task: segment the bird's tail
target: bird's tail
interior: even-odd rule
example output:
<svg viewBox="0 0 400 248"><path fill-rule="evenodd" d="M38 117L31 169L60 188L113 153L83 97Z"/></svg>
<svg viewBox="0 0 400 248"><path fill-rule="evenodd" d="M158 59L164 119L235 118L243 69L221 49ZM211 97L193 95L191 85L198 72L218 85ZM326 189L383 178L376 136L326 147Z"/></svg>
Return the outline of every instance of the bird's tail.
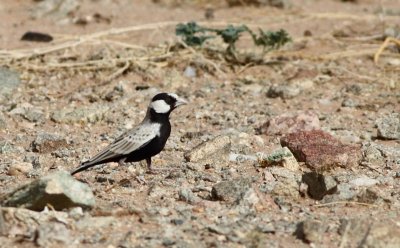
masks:
<svg viewBox="0 0 400 248"><path fill-rule="evenodd" d="M71 171L70 174L73 175L80 172L85 170L96 165L97 164L95 164L90 161L85 162L81 163L78 167Z"/></svg>

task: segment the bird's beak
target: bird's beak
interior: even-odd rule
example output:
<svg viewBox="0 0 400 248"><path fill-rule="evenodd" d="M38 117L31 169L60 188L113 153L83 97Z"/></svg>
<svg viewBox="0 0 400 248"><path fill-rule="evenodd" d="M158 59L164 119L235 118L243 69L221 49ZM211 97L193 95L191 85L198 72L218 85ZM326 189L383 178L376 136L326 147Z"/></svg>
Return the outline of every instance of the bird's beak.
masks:
<svg viewBox="0 0 400 248"><path fill-rule="evenodd" d="M188 103L185 99L181 98L177 98L177 100L175 104L175 107L179 107L178 106L189 104Z"/></svg>

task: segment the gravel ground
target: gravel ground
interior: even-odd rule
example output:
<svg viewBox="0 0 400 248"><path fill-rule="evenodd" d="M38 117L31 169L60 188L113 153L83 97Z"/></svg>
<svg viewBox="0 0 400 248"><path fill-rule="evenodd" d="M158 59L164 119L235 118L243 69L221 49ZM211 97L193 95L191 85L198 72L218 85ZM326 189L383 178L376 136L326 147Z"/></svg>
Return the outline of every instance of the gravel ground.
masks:
<svg viewBox="0 0 400 248"><path fill-rule="evenodd" d="M57 11L47 12L44 1L19 4L6 0L0 3L0 10L8 22L1 24L0 84L0 242L4 247L117 247L398 247L400 234L400 105L398 48L390 44L375 65L373 57L387 35L398 35L400 7L397 1L382 1L382 5L369 1L264 1L281 2L283 6L229 6L218 1L155 1L145 4L140 1L65 1ZM153 165L160 173L147 175L145 163L135 163L125 167L110 163L79 174L74 178L60 171L69 171L104 147L119 135L141 121L152 96L158 91L175 92L190 102L171 115L172 133L163 152L153 158ZM172 22L185 22L192 20L211 25L239 23L271 29L284 28L291 34L293 42L267 55L265 64L232 65L201 50L182 49L175 51L171 48L176 41ZM128 26L139 27L136 31L104 36L80 43L66 44L75 37ZM54 41L43 44L18 40L28 30L45 32L54 36ZM243 36L238 49L251 50L250 39ZM160 28L140 26L147 23L157 23ZM51 52L45 49L65 45ZM136 58L117 62L117 58ZM210 43L211 48L222 43Z"/></svg>

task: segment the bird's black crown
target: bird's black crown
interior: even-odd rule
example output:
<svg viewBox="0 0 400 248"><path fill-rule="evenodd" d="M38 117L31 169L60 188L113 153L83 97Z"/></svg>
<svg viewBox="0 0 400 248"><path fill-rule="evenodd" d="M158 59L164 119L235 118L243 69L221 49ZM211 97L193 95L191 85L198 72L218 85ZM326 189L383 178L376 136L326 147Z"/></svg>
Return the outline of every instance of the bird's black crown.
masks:
<svg viewBox="0 0 400 248"><path fill-rule="evenodd" d="M169 105L172 107L174 107L177 101L178 101L175 97L170 94L166 93L160 93L156 95L152 98L152 102L154 102L158 100L163 100Z"/></svg>

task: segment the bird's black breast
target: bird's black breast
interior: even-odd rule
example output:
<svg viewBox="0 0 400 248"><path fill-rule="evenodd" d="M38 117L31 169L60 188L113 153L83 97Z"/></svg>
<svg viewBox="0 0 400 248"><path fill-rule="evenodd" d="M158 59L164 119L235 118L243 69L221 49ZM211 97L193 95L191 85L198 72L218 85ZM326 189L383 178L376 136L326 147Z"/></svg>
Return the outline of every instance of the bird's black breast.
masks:
<svg viewBox="0 0 400 248"><path fill-rule="evenodd" d="M148 143L142 147L129 154L126 159L125 162L137 162L156 155L162 151L170 135L171 131L171 126L168 120L167 122L161 123L160 130L160 135L155 137Z"/></svg>

